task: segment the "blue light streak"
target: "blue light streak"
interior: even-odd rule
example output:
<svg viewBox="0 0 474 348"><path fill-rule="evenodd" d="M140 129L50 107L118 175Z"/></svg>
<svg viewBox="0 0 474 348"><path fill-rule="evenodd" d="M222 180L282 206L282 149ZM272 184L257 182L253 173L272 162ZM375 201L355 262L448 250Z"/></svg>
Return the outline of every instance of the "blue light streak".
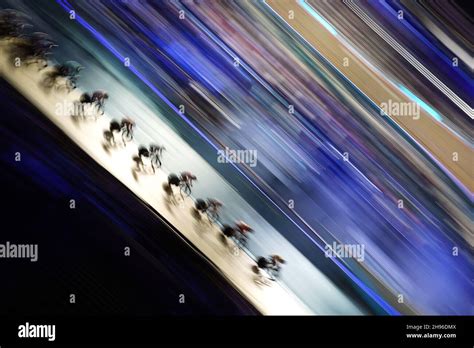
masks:
<svg viewBox="0 0 474 348"><path fill-rule="evenodd" d="M156 94L180 117L208 143L216 150L221 149L215 144L197 127L183 114L179 110L175 105L170 102L168 98L164 95L142 74L130 63L129 69ZM330 259L353 281L384 310L391 315L399 315L401 314L369 287L361 281L338 259L332 258ZM285 212L261 189L253 182L251 178L244 173L236 164L229 161L230 164L245 178L266 198L297 228L302 232L323 252L325 251L324 247L320 245L295 221ZM126 57L120 54L107 40L104 36L97 31L86 21L76 13L75 20L86 29L115 56L123 63ZM73 10L72 5L65 0L56 0L56 2L68 12ZM330 26L322 17L320 17L308 4L304 3L303 7L308 6L323 22ZM334 31L333 35L338 35L331 26L330 28Z"/></svg>

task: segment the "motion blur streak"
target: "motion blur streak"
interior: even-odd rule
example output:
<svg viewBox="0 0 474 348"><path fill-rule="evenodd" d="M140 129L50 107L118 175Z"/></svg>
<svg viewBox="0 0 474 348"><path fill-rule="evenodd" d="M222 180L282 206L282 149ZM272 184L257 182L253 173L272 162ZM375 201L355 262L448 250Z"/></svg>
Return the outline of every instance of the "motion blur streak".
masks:
<svg viewBox="0 0 474 348"><path fill-rule="evenodd" d="M151 117L162 118L228 181L241 196L237 198L210 179L201 181L198 195L205 196L211 190L225 203L230 219L237 212L244 216L243 201L260 214L248 213L245 218L262 227L248 247L255 256L267 251L270 245L289 260L282 281L317 313L352 313L367 312L341 285L330 301L345 304L324 307L313 283L317 273L312 267L302 266L292 247L296 247L311 264L338 284L338 277L348 277L356 283L355 290L371 309L374 301L385 313L474 314L472 200L473 194L472 101L474 92L472 66L472 20L455 2L274 0L258 1L61 1L41 7L33 2L3 2L37 14L39 18L55 17L49 29L63 32L85 51L83 65L91 67L95 58L103 64L84 72L80 87L101 88L99 76L110 82L110 112L125 113L124 108L132 108L118 92L126 88L157 114L135 116L142 125L153 124ZM334 259L344 272L340 274L320 259L325 244L364 245L365 255L362 263L353 258ZM253 167L240 163L228 167L218 166L214 147L258 151L258 165ZM144 144L162 134L150 127L140 130L136 138ZM57 54L65 59L80 59L60 45ZM97 49L97 40L118 58L111 61L109 52ZM69 20L67 9L77 12L76 20ZM132 80L124 70L133 72L141 81ZM193 140L196 131L206 144ZM131 65L125 69L123 59L130 58ZM274 203L281 218L275 217ZM184 105L184 114L177 109Z"/></svg>
<svg viewBox="0 0 474 348"><path fill-rule="evenodd" d="M154 92L178 115L197 132L213 147L218 150L217 146L185 116L179 112L178 108L169 101L154 85L132 66L129 66L130 70L136 75ZM387 312L394 315L399 313L362 282L335 257L333 261L341 268L343 272L362 288L371 298ZM316 245L320 250L324 252L324 248L317 242L309 236L307 232L299 225L284 211L262 190L236 165L234 163L230 162L235 169L247 179L267 198L278 208L281 212L286 217ZM120 61L124 61L125 57L121 56L113 46L99 33L78 15L75 19L94 34L93 35L117 57ZM69 11L73 8L65 1L57 0L63 7ZM315 233L317 233L307 223L306 225Z"/></svg>

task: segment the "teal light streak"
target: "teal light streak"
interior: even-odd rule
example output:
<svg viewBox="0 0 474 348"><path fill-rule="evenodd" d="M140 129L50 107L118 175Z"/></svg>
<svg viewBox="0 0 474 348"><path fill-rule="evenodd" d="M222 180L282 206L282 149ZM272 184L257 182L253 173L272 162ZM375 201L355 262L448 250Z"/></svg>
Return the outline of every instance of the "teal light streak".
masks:
<svg viewBox="0 0 474 348"><path fill-rule="evenodd" d="M418 97L405 87L401 85L399 87L402 92L408 97L412 100L417 103L429 114L435 119L440 122L444 122L442 117L438 112L425 102Z"/></svg>
<svg viewBox="0 0 474 348"><path fill-rule="evenodd" d="M298 0L298 4L302 7L312 16L319 22L330 32L335 36L338 36L337 32L333 26L328 22L320 15L308 4L307 4L305 0Z"/></svg>

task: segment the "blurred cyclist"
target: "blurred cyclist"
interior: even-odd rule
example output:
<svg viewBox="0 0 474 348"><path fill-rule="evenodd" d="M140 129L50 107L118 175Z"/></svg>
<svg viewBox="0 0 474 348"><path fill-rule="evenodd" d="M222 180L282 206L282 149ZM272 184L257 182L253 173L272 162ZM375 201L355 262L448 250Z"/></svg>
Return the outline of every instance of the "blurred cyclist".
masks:
<svg viewBox="0 0 474 348"><path fill-rule="evenodd" d="M121 127L120 123L116 120L112 120L110 123L109 128L110 132L120 132L122 127Z"/></svg>
<svg viewBox="0 0 474 348"><path fill-rule="evenodd" d="M181 172L180 175L181 182L189 186L190 187L192 187L193 183L193 181L197 180L197 178L195 175L188 171L183 171L185 172Z"/></svg>
<svg viewBox="0 0 474 348"><path fill-rule="evenodd" d="M128 132L133 132L133 129L135 125L135 123L131 118L127 117L126 117L121 120L121 128L125 128Z"/></svg>
<svg viewBox="0 0 474 348"><path fill-rule="evenodd" d="M91 100L97 106L97 110L102 114L104 114L104 109L105 101L109 98L108 93L102 90L97 90L99 91L95 91L92 95Z"/></svg>
<svg viewBox="0 0 474 348"><path fill-rule="evenodd" d="M238 231L244 235L246 235L251 232L253 232L253 229L247 224L244 221L240 220L238 221L236 221L235 225Z"/></svg>
<svg viewBox="0 0 474 348"><path fill-rule="evenodd" d="M148 149L144 146L139 146L138 150L138 154L141 160L143 159L143 157L149 158L150 157L150 153Z"/></svg>
<svg viewBox="0 0 474 348"><path fill-rule="evenodd" d="M269 260L269 261L271 272L274 277L278 277L280 273L282 265L286 263L286 262L281 256L274 254L275 255L270 255Z"/></svg>
<svg viewBox="0 0 474 348"><path fill-rule="evenodd" d="M270 280L276 280L279 276L281 269L281 265L286 263L286 262L281 256L274 254L275 255L271 255L267 258L263 257L258 257L257 262L258 268L266 270L270 275L271 276Z"/></svg>
<svg viewBox="0 0 474 348"><path fill-rule="evenodd" d="M210 211L212 213L217 215L220 209L223 205L224 204L220 201L214 198L209 198L207 199L208 211Z"/></svg>
<svg viewBox="0 0 474 348"><path fill-rule="evenodd" d="M247 224L244 221L240 220L235 222L235 228L236 232L235 238L238 243L240 247L245 247L247 246L248 238L248 234L254 230Z"/></svg>

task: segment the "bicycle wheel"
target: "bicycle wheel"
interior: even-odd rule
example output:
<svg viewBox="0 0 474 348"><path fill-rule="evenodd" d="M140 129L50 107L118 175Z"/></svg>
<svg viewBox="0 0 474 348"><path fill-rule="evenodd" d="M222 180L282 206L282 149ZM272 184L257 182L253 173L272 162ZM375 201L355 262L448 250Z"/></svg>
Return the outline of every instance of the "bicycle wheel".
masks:
<svg viewBox="0 0 474 348"><path fill-rule="evenodd" d="M133 133L131 131L127 130L123 130L122 133L122 140L125 142L130 142L133 138Z"/></svg>
<svg viewBox="0 0 474 348"><path fill-rule="evenodd" d="M160 159L158 155L154 155L151 160L151 164L154 169L156 168L160 168L162 164Z"/></svg>
<svg viewBox="0 0 474 348"><path fill-rule="evenodd" d="M105 112L104 104L100 103L96 103L95 106L97 115L98 114L103 115Z"/></svg>

